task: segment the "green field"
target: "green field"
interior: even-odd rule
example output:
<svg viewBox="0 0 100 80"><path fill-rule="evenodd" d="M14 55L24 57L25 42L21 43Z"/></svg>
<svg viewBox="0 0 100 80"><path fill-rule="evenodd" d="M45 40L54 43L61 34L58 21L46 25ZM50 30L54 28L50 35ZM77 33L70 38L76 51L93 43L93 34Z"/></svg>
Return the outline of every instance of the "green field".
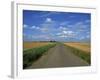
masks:
<svg viewBox="0 0 100 80"><path fill-rule="evenodd" d="M53 43L55 44L49 44L44 46L33 48L26 50L23 51L23 69L24 69L32 65L33 62L37 60L47 51L51 48L55 46L57 44Z"/></svg>

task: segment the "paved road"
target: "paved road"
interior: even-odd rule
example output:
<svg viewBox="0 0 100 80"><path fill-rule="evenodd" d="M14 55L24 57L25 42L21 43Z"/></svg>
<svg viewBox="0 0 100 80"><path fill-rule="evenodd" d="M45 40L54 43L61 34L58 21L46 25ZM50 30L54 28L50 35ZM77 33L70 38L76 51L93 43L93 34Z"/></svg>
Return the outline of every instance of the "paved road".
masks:
<svg viewBox="0 0 100 80"><path fill-rule="evenodd" d="M27 68L46 68L61 67L66 67L81 66L86 66L89 64L83 60L75 55L68 49L67 50L67 46L66 48L63 44L57 44L56 46L52 48L47 52L44 54L46 55L44 55L38 60L32 64L33 65Z"/></svg>

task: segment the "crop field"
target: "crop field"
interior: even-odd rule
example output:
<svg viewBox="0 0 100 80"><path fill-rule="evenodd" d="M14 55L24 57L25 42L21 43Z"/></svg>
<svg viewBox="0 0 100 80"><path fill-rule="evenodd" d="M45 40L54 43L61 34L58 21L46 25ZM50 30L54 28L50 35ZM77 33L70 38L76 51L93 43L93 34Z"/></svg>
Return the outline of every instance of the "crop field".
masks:
<svg viewBox="0 0 100 80"><path fill-rule="evenodd" d="M24 47L25 49L24 48L23 54L23 67L24 69L32 65L33 62L37 60L47 51L51 48L55 46L57 44L53 43L50 43L46 42L48 43L34 42L30 42L28 43L23 43L25 44ZM27 50L25 47L29 48ZM27 46L27 45L28 45L29 46Z"/></svg>
<svg viewBox="0 0 100 80"><path fill-rule="evenodd" d="M67 43L63 43L66 45L76 48L89 53L90 51L90 44L89 43L85 43L75 42L71 42Z"/></svg>
<svg viewBox="0 0 100 80"><path fill-rule="evenodd" d="M23 47L24 51L26 49L34 48L47 45L49 44L53 44L49 42L25 42L23 43Z"/></svg>
<svg viewBox="0 0 100 80"><path fill-rule="evenodd" d="M73 54L76 54L74 55L78 56L82 59L89 63L90 65L91 61L91 56L90 51L91 53L90 49L90 45L87 43L80 43L72 42L74 43L69 42L71 43L64 43L66 47L70 49L71 52L72 50Z"/></svg>

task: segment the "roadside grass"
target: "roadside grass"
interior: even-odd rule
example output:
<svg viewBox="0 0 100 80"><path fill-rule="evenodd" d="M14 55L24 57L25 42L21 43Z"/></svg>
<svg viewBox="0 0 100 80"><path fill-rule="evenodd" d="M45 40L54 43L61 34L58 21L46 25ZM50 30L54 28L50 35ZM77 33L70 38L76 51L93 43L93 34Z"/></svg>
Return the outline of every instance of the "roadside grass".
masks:
<svg viewBox="0 0 100 80"><path fill-rule="evenodd" d="M66 45L65 46L69 49L77 56L84 60L89 64L91 64L91 56L90 52L86 52L76 48Z"/></svg>
<svg viewBox="0 0 100 80"><path fill-rule="evenodd" d="M26 50L23 51L23 69L24 69L32 65L32 63L38 59L47 51L51 48L55 46L56 44L55 42L54 44L50 44L43 46L35 48L33 48Z"/></svg>

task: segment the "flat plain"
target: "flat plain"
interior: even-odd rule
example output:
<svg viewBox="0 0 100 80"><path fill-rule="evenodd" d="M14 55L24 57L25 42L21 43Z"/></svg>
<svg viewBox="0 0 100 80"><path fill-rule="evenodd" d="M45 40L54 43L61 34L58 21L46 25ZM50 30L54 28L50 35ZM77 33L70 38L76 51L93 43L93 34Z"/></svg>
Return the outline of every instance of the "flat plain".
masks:
<svg viewBox="0 0 100 80"><path fill-rule="evenodd" d="M30 57L29 57L25 58L24 62L26 59L25 65L28 63L30 63L29 65L24 68L27 69L42 68L47 68L62 67L67 67L82 66L89 66L90 64L90 49L88 44L84 43L67 43L69 42L64 43L56 42L57 43L47 42L33 42L29 43L23 43L25 44L24 47L25 48L24 53L28 54L25 56L31 56L31 60L30 62L27 62L26 58L27 59L29 58L30 61L30 58ZM40 54L38 58L37 56L37 58L32 60L33 57L38 55L39 54ZM50 45L54 45L53 46L46 49L46 45L48 48L48 44L50 47ZM26 48L27 45L28 51ZM35 50L36 49L38 50ZM32 55L33 54L35 55Z"/></svg>
<svg viewBox="0 0 100 80"><path fill-rule="evenodd" d="M81 50L86 52L90 52L90 43L86 43L78 42L67 42L63 44L73 47L74 47Z"/></svg>

